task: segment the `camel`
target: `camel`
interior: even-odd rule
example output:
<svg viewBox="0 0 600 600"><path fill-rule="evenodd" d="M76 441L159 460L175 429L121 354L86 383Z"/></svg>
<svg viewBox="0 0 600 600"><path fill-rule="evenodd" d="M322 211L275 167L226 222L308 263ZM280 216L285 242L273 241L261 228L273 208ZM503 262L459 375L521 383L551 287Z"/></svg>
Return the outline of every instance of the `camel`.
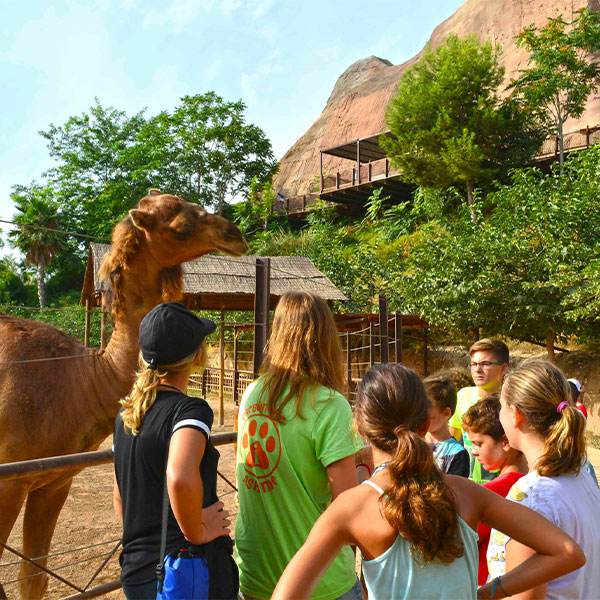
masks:
<svg viewBox="0 0 600 600"><path fill-rule="evenodd" d="M118 401L130 391L138 361L138 328L143 317L159 302L180 299L182 294L182 273L180 264L216 250L234 256L246 254L248 246L239 229L224 218L206 212L200 207L154 189L113 229L112 248L103 261L100 276L109 281L112 294L110 306L115 325L111 339L104 351L89 349L63 332L45 324L0 314L0 363L39 358L86 355L78 358L25 364L0 365L0 463L20 461L50 456L97 450L102 441L112 433L114 421L120 406ZM24 479L0 480L0 541L5 542L26 499L23 529L23 553L31 558L48 555L53 532L61 509L66 499L74 476L81 468L55 473L38 474ZM21 563L20 597L29 600L41 598L47 586L47 575L28 563Z"/></svg>

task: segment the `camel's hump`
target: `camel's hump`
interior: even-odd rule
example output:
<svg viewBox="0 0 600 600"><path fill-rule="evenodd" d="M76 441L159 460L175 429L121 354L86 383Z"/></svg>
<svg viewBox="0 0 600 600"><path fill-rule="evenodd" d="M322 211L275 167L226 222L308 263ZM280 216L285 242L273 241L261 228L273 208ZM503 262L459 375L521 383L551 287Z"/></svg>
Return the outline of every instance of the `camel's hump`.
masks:
<svg viewBox="0 0 600 600"><path fill-rule="evenodd" d="M19 360L61 356L65 356L76 353L81 354L86 352L84 346L64 332L53 326L41 322L29 320L0 313L0 361Z"/></svg>

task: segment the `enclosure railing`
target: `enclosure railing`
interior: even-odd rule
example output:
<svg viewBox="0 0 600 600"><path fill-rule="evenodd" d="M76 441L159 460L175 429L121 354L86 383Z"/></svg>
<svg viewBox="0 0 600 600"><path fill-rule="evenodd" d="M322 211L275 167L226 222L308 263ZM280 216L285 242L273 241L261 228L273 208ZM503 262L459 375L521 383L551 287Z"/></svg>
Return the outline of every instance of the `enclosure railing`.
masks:
<svg viewBox="0 0 600 600"><path fill-rule="evenodd" d="M23 561L28 562L77 592L61 600L79 600L100 597L121 587L121 580L114 580L94 587L90 587L100 573L120 547L120 540L111 540L53 554L49 556L31 558L26 556L6 543L0 543L7 551L17 556L19 560L15 563L1 563L0 567L8 567L13 566ZM12 463L0 464L0 480L16 479L38 474L58 471L75 468L81 468L106 464L113 461L113 450L104 450L43 458ZM104 558L102 563L85 585L78 585L55 572L66 565L52 569L45 567L37 562L42 559L79 552L111 543L111 548L108 553L104 552L76 562L87 562L96 558ZM211 435L211 441L216 446L234 443L237 439L237 432L228 432ZM220 477L236 492L236 486L219 471ZM21 580L16 579L8 582L0 582L0 593L3 585L16 584ZM72 563L65 566L72 566L76 563Z"/></svg>

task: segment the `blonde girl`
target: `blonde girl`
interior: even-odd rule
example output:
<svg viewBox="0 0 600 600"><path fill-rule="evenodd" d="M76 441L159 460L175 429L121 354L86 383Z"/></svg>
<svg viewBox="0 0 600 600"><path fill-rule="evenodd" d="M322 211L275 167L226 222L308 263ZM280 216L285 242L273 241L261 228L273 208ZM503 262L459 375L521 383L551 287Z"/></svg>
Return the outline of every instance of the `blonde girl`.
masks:
<svg viewBox="0 0 600 600"><path fill-rule="evenodd" d="M236 558L240 571L240 588L245 598L269 598L286 565L304 541L314 523L333 499L345 490L358 484L353 455L362 447L354 431L350 405L342 393L344 386L344 371L341 350L332 313L323 298L308 293L294 292L283 295L275 311L269 345L259 379L249 386L242 398L238 421L237 473L240 509L236 522ZM353 555L350 548L341 549L332 566L315 592L315 597L325 600L362 598L362 592L355 573Z"/></svg>
<svg viewBox="0 0 600 600"><path fill-rule="evenodd" d="M567 573L554 573L552 580L522 594L519 598L578 598L585 599L597 597L600 589L600 491L585 467L586 455L584 435L586 418L571 402L569 386L561 371L550 363L537 360L527 362L507 375L502 389L500 418L510 445L524 454L529 466L529 472L513 485L507 497L515 501L514 506L528 506L571 535L584 551L587 561L581 569ZM529 544L492 530L488 552L488 564L491 573L501 574L506 569L507 577L514 573L534 552ZM505 563L497 558L505 557Z"/></svg>
<svg viewBox="0 0 600 600"><path fill-rule="evenodd" d="M581 566L585 559L580 549L570 537L531 510L514 504L463 477L442 474L435 464L431 450L423 438L428 427L429 401L420 379L412 370L397 364L386 364L373 367L365 374L359 388L356 406L356 419L359 432L372 444L374 461L377 466L371 479L339 496L318 520L304 545L287 567L273 595L274 600L309 598L316 584L344 544L357 544L363 556L363 570L370 600L386 600L436 598L442 599L503 597L537 585L558 574L562 574ZM480 521L505 531L538 551L526 563L498 581L476 589L478 561L476 528Z"/></svg>
<svg viewBox="0 0 600 600"><path fill-rule="evenodd" d="M122 402L123 408L116 421L114 431L114 459L115 469L114 504L116 513L123 521L123 548L120 559L123 590L128 599L156 598L157 588L156 567L160 560L161 512L165 472L170 503L167 533L167 554L192 545L215 544L230 546L228 516L216 494L216 474L218 453L209 440L213 417L212 410L204 400L185 395L189 375L195 370L204 368L206 357L204 338L216 328L213 322L196 316L180 303L169 302L155 307L142 321L139 332L140 366L132 391ZM213 589L213 597L234 598L238 588L230 572L228 578L210 582L223 587Z"/></svg>

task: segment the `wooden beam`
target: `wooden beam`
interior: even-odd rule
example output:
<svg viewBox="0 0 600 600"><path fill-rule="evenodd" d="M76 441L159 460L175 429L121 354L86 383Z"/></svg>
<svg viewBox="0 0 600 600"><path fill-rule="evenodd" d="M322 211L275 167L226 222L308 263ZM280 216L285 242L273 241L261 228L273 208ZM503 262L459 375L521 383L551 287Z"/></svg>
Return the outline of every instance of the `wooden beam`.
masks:
<svg viewBox="0 0 600 600"><path fill-rule="evenodd" d="M270 259L257 257L256 260L256 283L255 298L254 321L255 325L254 334L254 363L253 365L254 375L257 376L263 359L264 349L266 345L268 337L269 311L270 289Z"/></svg>
<svg viewBox="0 0 600 600"><path fill-rule="evenodd" d="M389 362L389 346L388 323L388 301L386 295L379 295L379 317L380 339L380 349L381 363L385 363Z"/></svg>

